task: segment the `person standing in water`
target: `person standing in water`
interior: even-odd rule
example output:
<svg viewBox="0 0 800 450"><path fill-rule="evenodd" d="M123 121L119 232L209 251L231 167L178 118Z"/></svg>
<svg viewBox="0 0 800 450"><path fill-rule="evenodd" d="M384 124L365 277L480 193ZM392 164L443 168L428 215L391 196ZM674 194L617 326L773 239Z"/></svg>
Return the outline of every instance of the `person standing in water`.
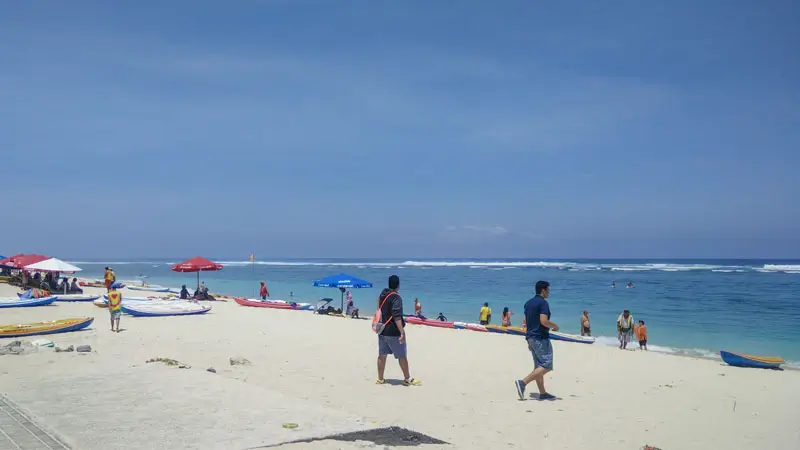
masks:
<svg viewBox="0 0 800 450"><path fill-rule="evenodd" d="M528 327L526 334L526 340L534 362L534 370L523 379L515 381L515 386L520 400L524 400L525 389L528 384L535 381L539 392L539 400L552 400L556 397L546 392L544 382L544 376L553 369L553 351L549 336L550 331L559 331L559 326L550 321L551 313L548 301L550 284L546 281L538 281L535 286L536 295L525 304L524 313Z"/></svg>
<svg viewBox="0 0 800 450"><path fill-rule="evenodd" d="M414 315L418 317L422 317L422 309L420 301L416 298L415 297L414 304Z"/></svg>
<svg viewBox="0 0 800 450"><path fill-rule="evenodd" d="M270 296L270 294L266 285L264 281L260 281L260 289L259 296L260 294L262 300L266 300L266 298Z"/></svg>
<svg viewBox="0 0 800 450"><path fill-rule="evenodd" d="M640 350L644 350L647 351L647 330L644 321L640 320L634 330L640 345Z"/></svg>
<svg viewBox="0 0 800 450"><path fill-rule="evenodd" d="M632 334L633 326L633 318L629 310L626 309L618 318L617 323L617 327L619 343L619 349L627 349L627 345L630 340Z"/></svg>
<svg viewBox="0 0 800 450"><path fill-rule="evenodd" d="M584 310L581 317L580 322L581 336L591 336L591 325L589 319L589 314L588 310Z"/></svg>
<svg viewBox="0 0 800 450"><path fill-rule="evenodd" d="M508 307L504 307L504 308L501 315L501 325L505 327L510 327L511 325L511 318L513 314L514 313L510 311Z"/></svg>
<svg viewBox="0 0 800 450"><path fill-rule="evenodd" d="M486 325L490 324L492 311L489 307L488 303L484 303L483 307L480 309L479 314L479 321L481 325Z"/></svg>
<svg viewBox="0 0 800 450"><path fill-rule="evenodd" d="M121 307L122 303L122 297L120 292L115 289L112 284L107 295L108 299L108 306L110 314L111 331L119 333L120 320L122 313Z"/></svg>

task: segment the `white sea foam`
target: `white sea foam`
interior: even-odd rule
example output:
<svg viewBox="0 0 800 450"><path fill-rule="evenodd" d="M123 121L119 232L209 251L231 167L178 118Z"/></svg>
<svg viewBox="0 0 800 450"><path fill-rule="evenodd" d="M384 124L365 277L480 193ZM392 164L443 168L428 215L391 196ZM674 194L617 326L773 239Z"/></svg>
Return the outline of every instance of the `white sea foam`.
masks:
<svg viewBox="0 0 800 450"><path fill-rule="evenodd" d="M570 271L607 271L628 272L651 271L671 272L706 271L719 273L748 272L800 274L800 265L792 264L765 264L761 267L734 265L689 264L667 263L581 263L569 261L474 261L420 260L409 260L402 262L372 261L287 261L277 260L265 261L230 260L218 262L225 266L234 267L242 267L251 265L297 267L309 266L337 268L344 267L389 269L394 268L417 268L432 269L436 268L507 269L525 268L544 269L554 269ZM131 264L164 265L172 265L176 262L150 261L122 261L108 262L86 261L70 261L77 265L127 265Z"/></svg>
<svg viewBox="0 0 800 450"><path fill-rule="evenodd" d="M760 269L756 269L760 272L781 272L793 274L800 274L800 265L782 264L766 264Z"/></svg>
<svg viewBox="0 0 800 450"><path fill-rule="evenodd" d="M154 268L160 265L174 265L178 262L151 261L115 261L109 262L87 261L66 261L72 264L77 265L90 266L92 265L105 266L132 265L153 265Z"/></svg>

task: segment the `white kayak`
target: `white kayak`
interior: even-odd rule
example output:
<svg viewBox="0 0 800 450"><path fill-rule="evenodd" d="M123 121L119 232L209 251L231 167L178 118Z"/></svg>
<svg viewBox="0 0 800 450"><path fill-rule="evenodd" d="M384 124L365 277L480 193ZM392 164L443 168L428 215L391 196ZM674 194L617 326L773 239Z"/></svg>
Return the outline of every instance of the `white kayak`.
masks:
<svg viewBox="0 0 800 450"><path fill-rule="evenodd" d="M565 334L560 332L550 331L549 334L551 340L559 340L569 342L581 343L586 344L593 344L595 341L595 337L575 335Z"/></svg>
<svg viewBox="0 0 800 450"><path fill-rule="evenodd" d="M126 304L123 298L122 311L125 313L133 316L146 317L172 316L205 314L211 310L211 306L205 306L195 302L177 300L166 302L131 302Z"/></svg>
<svg viewBox="0 0 800 450"><path fill-rule="evenodd" d="M133 285L128 285L127 288L131 290L139 291L160 292L170 292L170 288L162 286L156 285L139 286Z"/></svg>
<svg viewBox="0 0 800 450"><path fill-rule="evenodd" d="M157 303L161 302L165 303L175 301L164 298L159 298L135 297L131 297L123 296L122 300L123 304L130 303L140 303L142 302ZM92 303L99 307L107 307L108 303L108 298L105 294L102 298L99 298Z"/></svg>
<svg viewBox="0 0 800 450"><path fill-rule="evenodd" d="M55 297L51 296L47 297L25 299L17 297L0 297L0 308L26 307L45 306L51 304L55 301Z"/></svg>
<svg viewBox="0 0 800 450"><path fill-rule="evenodd" d="M57 301L78 302L86 302L95 301L101 297L97 295L81 294L53 294Z"/></svg>

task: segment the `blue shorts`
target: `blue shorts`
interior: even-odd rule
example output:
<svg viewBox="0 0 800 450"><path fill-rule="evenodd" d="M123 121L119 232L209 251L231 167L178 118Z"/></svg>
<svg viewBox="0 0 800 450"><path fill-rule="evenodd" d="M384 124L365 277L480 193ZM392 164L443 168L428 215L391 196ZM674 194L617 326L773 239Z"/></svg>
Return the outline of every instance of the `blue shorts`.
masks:
<svg viewBox="0 0 800 450"><path fill-rule="evenodd" d="M111 320L119 320L122 314L122 311L120 310L113 310L115 311L110 311L110 316Z"/></svg>
<svg viewBox="0 0 800 450"><path fill-rule="evenodd" d="M531 352L534 362L535 367L541 367L548 370L553 370L553 351L551 341L548 339L527 338L528 346Z"/></svg>
<svg viewBox="0 0 800 450"><path fill-rule="evenodd" d="M404 340L401 344L399 341L399 336L388 336L378 335L378 344L379 356L385 356L383 355L393 354L396 359L406 358L407 354L407 346Z"/></svg>

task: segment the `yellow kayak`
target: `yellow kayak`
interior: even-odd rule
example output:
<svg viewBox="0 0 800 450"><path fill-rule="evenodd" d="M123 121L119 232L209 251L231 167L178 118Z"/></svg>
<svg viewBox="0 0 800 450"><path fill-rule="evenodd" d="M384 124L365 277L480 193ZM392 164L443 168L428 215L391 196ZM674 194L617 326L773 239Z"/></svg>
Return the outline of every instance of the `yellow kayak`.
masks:
<svg viewBox="0 0 800 450"><path fill-rule="evenodd" d="M91 325L94 319L92 316L87 318L74 318L43 322L25 324L5 325L0 326L0 338L20 337L38 335L61 333L75 331L83 329Z"/></svg>

